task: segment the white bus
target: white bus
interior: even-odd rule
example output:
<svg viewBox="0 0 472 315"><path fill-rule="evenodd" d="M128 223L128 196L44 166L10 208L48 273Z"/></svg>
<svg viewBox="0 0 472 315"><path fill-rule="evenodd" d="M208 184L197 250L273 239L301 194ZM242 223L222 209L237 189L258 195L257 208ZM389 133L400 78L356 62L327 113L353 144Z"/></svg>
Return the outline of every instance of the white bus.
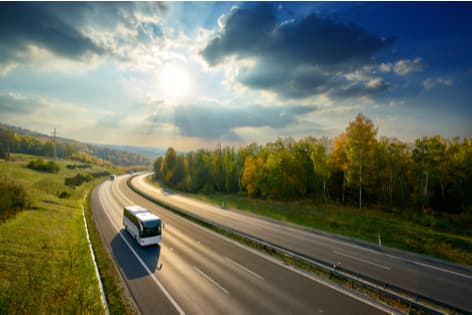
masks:
<svg viewBox="0 0 472 315"><path fill-rule="evenodd" d="M137 241L140 246L145 246L150 245L157 244L161 241L162 235L162 228L161 219L157 216L150 212L146 209L139 206L133 205L135 206L128 206L124 208L123 217L123 224L125 228L133 238Z"/></svg>

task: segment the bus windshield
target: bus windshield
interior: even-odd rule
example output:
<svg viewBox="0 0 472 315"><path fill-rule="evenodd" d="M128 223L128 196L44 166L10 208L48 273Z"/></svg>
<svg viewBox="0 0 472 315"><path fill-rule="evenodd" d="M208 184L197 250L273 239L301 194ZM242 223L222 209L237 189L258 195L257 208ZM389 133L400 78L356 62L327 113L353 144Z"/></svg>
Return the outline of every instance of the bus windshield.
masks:
<svg viewBox="0 0 472 315"><path fill-rule="evenodd" d="M143 228L140 237L149 237L154 236L161 235L161 221L159 220L148 220L150 221L146 221L142 222Z"/></svg>

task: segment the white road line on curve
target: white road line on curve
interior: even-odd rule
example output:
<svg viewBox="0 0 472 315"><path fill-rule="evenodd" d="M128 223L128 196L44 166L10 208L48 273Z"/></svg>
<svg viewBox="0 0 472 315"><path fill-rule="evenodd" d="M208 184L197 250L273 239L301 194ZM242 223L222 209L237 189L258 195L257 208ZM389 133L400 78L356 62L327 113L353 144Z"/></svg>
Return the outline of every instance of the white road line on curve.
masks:
<svg viewBox="0 0 472 315"><path fill-rule="evenodd" d="M215 281L199 269L198 267L194 266L194 269L204 277L216 286L221 290L227 294L229 295L229 292Z"/></svg>
<svg viewBox="0 0 472 315"><path fill-rule="evenodd" d="M387 270L391 270L391 268L387 266L381 265L367 260L353 256L336 251L334 251L332 252L338 255L347 257L358 261L372 265L377 267L380 268Z"/></svg>
<svg viewBox="0 0 472 315"><path fill-rule="evenodd" d="M264 280L264 278L258 274L239 264L227 257L225 257L226 260L238 267L249 273L258 278L262 280Z"/></svg>
<svg viewBox="0 0 472 315"><path fill-rule="evenodd" d="M108 218L109 220L118 232L118 233L123 240L129 248L133 254L135 256L146 271L152 278L154 281L164 294L169 300L175 308L179 314L184 315L186 314L183 310L173 298L165 288L154 275L151 271L125 238L120 231L120 230L110 217L105 209L104 203L102 201L101 195L101 191L99 191L99 199L100 203L105 211L104 212Z"/></svg>

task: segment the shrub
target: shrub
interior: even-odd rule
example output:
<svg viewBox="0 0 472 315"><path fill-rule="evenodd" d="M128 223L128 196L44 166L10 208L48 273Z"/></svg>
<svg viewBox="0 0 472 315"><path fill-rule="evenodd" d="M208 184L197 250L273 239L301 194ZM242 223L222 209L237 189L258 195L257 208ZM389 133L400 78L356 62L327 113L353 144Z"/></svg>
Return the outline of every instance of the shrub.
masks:
<svg viewBox="0 0 472 315"><path fill-rule="evenodd" d="M94 178L90 175L83 175L80 173L79 173L72 177L66 177L65 180L64 184L67 186L71 186L72 187L76 186L80 186L82 183L91 181Z"/></svg>
<svg viewBox="0 0 472 315"><path fill-rule="evenodd" d="M89 164L69 164L65 166L67 167L67 168L72 170L78 168L80 169L91 168L91 165Z"/></svg>
<svg viewBox="0 0 472 315"><path fill-rule="evenodd" d="M66 191L62 191L59 195L58 193L58 197L62 199L65 199L70 197L71 195L70 193Z"/></svg>
<svg viewBox="0 0 472 315"><path fill-rule="evenodd" d="M98 171L100 172L95 172L90 174L91 176L95 178L107 176L111 175L111 173L107 171Z"/></svg>
<svg viewBox="0 0 472 315"><path fill-rule="evenodd" d="M59 167L55 162L51 161L46 161L42 158L38 158L38 159L30 161L27 165L28 168L43 172L56 173L59 171Z"/></svg>
<svg viewBox="0 0 472 315"><path fill-rule="evenodd" d="M6 178L2 178L0 182L0 222L12 215L19 210L29 207L30 203L29 197L24 187L18 184L8 180Z"/></svg>

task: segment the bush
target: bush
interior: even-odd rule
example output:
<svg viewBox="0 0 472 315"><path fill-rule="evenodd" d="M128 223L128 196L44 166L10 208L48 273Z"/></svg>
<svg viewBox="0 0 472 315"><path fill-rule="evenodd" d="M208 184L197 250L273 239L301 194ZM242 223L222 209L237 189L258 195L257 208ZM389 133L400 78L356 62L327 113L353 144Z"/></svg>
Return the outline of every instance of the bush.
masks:
<svg viewBox="0 0 472 315"><path fill-rule="evenodd" d="M16 183L10 181L3 177L0 182L0 222L5 220L19 210L29 207L30 203L29 197L24 187Z"/></svg>
<svg viewBox="0 0 472 315"><path fill-rule="evenodd" d="M64 184L67 186L71 186L72 187L76 186L80 186L82 183L91 181L94 178L90 175L83 175L80 173L79 173L73 177L66 177L65 180Z"/></svg>
<svg viewBox="0 0 472 315"><path fill-rule="evenodd" d="M90 174L92 177L97 178L111 175L111 173L107 171L98 171L100 172L95 172Z"/></svg>
<svg viewBox="0 0 472 315"><path fill-rule="evenodd" d="M56 173L59 171L59 167L55 162L51 161L46 161L42 158L38 158L38 159L30 161L27 165L28 168L43 172Z"/></svg>
<svg viewBox="0 0 472 315"><path fill-rule="evenodd" d="M67 167L67 168L72 170L78 168L80 169L91 168L91 165L89 164L69 164L65 166Z"/></svg>
<svg viewBox="0 0 472 315"><path fill-rule="evenodd" d="M70 193L66 191L62 191L59 195L58 193L58 197L62 199L65 199L70 197L71 195Z"/></svg>
<svg viewBox="0 0 472 315"><path fill-rule="evenodd" d="M91 181L95 178L106 176L110 176L110 172L106 171L99 171L101 172L96 172L89 174L83 175L79 173L73 177L66 177L65 180L65 185L68 186L74 187L75 186L80 186L82 183Z"/></svg>

